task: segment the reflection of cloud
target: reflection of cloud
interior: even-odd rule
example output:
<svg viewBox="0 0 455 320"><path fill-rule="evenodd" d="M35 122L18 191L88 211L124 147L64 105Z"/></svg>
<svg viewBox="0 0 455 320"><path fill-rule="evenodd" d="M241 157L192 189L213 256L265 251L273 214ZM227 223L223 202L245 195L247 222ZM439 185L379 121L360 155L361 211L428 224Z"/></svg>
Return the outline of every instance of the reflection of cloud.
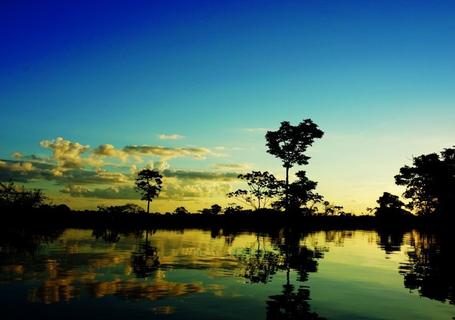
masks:
<svg viewBox="0 0 455 320"><path fill-rule="evenodd" d="M182 135L176 134L160 134L158 136L160 140L178 140L186 138Z"/></svg>
<svg viewBox="0 0 455 320"><path fill-rule="evenodd" d="M159 315L167 315L172 314L175 312L175 308L174 307L169 305L164 305L166 306L159 306L152 308L153 313Z"/></svg>

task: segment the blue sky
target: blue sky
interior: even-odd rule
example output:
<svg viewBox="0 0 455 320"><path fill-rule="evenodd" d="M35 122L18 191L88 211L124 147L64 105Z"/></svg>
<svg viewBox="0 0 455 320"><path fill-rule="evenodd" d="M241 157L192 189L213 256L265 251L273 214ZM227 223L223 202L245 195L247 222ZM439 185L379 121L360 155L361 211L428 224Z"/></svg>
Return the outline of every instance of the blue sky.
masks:
<svg viewBox="0 0 455 320"><path fill-rule="evenodd" d="M2 116L0 158L8 160L13 152L49 156L49 151L40 146L40 141L59 137L94 148L103 144L111 144L118 148L130 145L166 146L171 148L196 147L211 149L211 154L202 160L179 156L168 160L171 169L211 171L216 164L246 164L252 169L269 170L280 176L280 162L265 153L264 132L256 128L273 129L284 119L295 123L311 117L327 135L311 149L313 158L307 169L326 197L355 210L372 205L382 191L401 191L393 186L393 174L414 155L441 150L454 144L455 138L455 3L451 1L320 1L39 1L3 1L0 5L0 104ZM159 140L158 134L179 134L186 138L175 140ZM62 195L56 190L53 195L57 198Z"/></svg>

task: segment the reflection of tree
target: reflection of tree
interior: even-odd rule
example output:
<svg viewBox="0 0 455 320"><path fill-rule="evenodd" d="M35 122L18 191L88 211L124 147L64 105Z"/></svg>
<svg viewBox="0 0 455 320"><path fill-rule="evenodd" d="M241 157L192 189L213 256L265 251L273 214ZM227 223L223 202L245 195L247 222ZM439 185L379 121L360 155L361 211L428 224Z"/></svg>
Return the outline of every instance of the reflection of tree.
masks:
<svg viewBox="0 0 455 320"><path fill-rule="evenodd" d="M308 277L308 272L317 272L317 259L322 258L322 250L318 249L313 250L301 244L302 234L288 229L279 233L276 237L272 238L272 248L266 249L264 238L262 240L262 247L259 235L257 237L257 248L245 248L238 257L240 261L244 264L244 270L242 275L252 283L265 283L269 282L274 274L281 270L285 272L286 276L286 282L283 286L283 290L281 294L270 296L267 302L267 319L322 319L315 313L310 312L310 307L308 302L310 293L308 288L300 285L296 290L291 281L291 269L298 273L297 281L302 282L306 281Z"/></svg>
<svg viewBox="0 0 455 320"><path fill-rule="evenodd" d="M284 262L283 267L286 271L286 284L283 285L283 290L281 294L270 296L267 302L267 319L322 319L316 313L310 312L310 306L308 302L310 294L308 287L300 286L296 290L290 279L290 273L291 269L296 270L298 274L298 282L305 282L308 278L308 273L317 271L317 259L322 258L322 251L318 249L311 250L305 246L299 245L302 235L291 230L285 230L281 239L278 239L278 247L282 256L284 257Z"/></svg>
<svg viewBox="0 0 455 320"><path fill-rule="evenodd" d="M0 261L7 257L14 257L15 255L24 253L34 255L39 249L43 245L51 243L57 239L63 233L63 229L45 229L41 228L40 230L20 228L7 228L0 231Z"/></svg>
<svg viewBox="0 0 455 320"><path fill-rule="evenodd" d="M310 311L310 306L308 302L310 293L309 289L307 287L301 286L295 291L296 290L292 284L283 285L283 289L282 293L278 295L270 296L267 302L267 320L290 319L325 319L320 317L315 313Z"/></svg>
<svg viewBox="0 0 455 320"><path fill-rule="evenodd" d="M266 250L264 242L264 238L262 238L262 248L261 245L261 240L258 234L257 239L257 248L246 248L242 250L238 256L239 260L245 266L242 272L242 276L252 283L266 283L270 281L272 276L277 272L280 267L282 260L279 254L272 250Z"/></svg>
<svg viewBox="0 0 455 320"><path fill-rule="evenodd" d="M400 272L404 277L404 286L412 290L418 290L419 294L422 296L441 301L447 301L455 305L455 265L453 257L453 249L455 245L455 239L451 236L447 234L430 235L428 234L416 233L412 235L411 243L414 249L408 253L409 259L409 263L400 267Z"/></svg>
<svg viewBox="0 0 455 320"><path fill-rule="evenodd" d="M92 234L97 240L101 238L103 240L106 242L113 243L117 243L120 239L119 233L117 231L110 229L94 229L92 233Z"/></svg>
<svg viewBox="0 0 455 320"><path fill-rule="evenodd" d="M144 278L149 276L160 267L160 263L157 248L150 245L148 239L148 231L146 231L146 237L145 242L139 244L139 250L135 252L132 252L131 261L132 266L134 274L139 278Z"/></svg>
<svg viewBox="0 0 455 320"><path fill-rule="evenodd" d="M397 251L400 251L403 244L404 232L403 230L387 229L378 229L377 231L379 236L378 240L378 244L382 250L383 249L386 253L386 254L390 254Z"/></svg>

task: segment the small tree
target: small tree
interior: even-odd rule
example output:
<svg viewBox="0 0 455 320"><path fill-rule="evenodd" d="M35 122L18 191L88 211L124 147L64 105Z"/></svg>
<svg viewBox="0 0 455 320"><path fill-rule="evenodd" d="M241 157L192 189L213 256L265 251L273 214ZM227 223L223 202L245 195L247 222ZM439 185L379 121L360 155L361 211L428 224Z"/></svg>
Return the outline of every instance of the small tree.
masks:
<svg viewBox="0 0 455 320"><path fill-rule="evenodd" d="M222 209L223 208L219 205L217 204L215 204L211 206L211 210L212 214L216 215L220 213L221 213Z"/></svg>
<svg viewBox="0 0 455 320"><path fill-rule="evenodd" d="M181 206L182 207L178 207L174 210L174 214L180 216L184 216L189 214L189 212L185 207Z"/></svg>
<svg viewBox="0 0 455 320"><path fill-rule="evenodd" d="M45 201L47 198L40 189L26 189L24 186L20 187L16 186L12 181L6 184L0 182L0 207L8 208L12 209L16 209L37 208L44 205Z"/></svg>
<svg viewBox="0 0 455 320"><path fill-rule="evenodd" d="M406 205L399 199L399 197L388 192L384 192L382 196L381 195L377 201L379 207L375 208L375 216L382 219L392 219L402 217L409 213L402 208Z"/></svg>
<svg viewBox="0 0 455 320"><path fill-rule="evenodd" d="M275 196L278 192L278 181L273 175L266 171L265 172L257 171L253 171L250 173L244 174L240 174L238 178L247 182L249 190L239 189L234 192L227 193L227 196L231 198L236 198L245 203L256 209L266 208L269 200Z"/></svg>
<svg viewBox="0 0 455 320"><path fill-rule="evenodd" d="M144 169L137 173L136 184L136 189L142 194L141 200L147 200L147 213L149 213L149 209L150 203L154 198L158 197L159 194L162 188L162 176L157 170L153 169L154 170L148 169Z"/></svg>
<svg viewBox="0 0 455 320"><path fill-rule="evenodd" d="M210 208L205 208L201 210L200 209L201 214L206 215L216 215L222 212L222 208L221 206L217 204L213 204Z"/></svg>
<svg viewBox="0 0 455 320"><path fill-rule="evenodd" d="M304 165L308 164L309 157L305 154L308 147L312 145L315 139L322 138L323 133L311 119L305 119L296 126L292 126L288 121L281 122L280 128L276 131L268 131L266 134L266 145L268 149L267 152L281 159L286 172L285 188L286 208L289 209L289 169L296 165Z"/></svg>

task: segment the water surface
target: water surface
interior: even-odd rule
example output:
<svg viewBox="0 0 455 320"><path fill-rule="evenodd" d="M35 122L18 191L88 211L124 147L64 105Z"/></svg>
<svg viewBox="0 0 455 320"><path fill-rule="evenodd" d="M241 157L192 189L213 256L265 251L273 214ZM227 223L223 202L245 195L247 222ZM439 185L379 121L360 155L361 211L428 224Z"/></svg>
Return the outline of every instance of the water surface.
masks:
<svg viewBox="0 0 455 320"><path fill-rule="evenodd" d="M110 230L86 230L69 229L55 232L32 232L28 229L2 232L0 251L0 297L3 319L49 318L145 319L386 319L452 319L455 315L453 247L453 241L449 236L412 232L341 231L297 232L282 230L270 233L236 232L221 230L140 231L121 233Z"/></svg>

